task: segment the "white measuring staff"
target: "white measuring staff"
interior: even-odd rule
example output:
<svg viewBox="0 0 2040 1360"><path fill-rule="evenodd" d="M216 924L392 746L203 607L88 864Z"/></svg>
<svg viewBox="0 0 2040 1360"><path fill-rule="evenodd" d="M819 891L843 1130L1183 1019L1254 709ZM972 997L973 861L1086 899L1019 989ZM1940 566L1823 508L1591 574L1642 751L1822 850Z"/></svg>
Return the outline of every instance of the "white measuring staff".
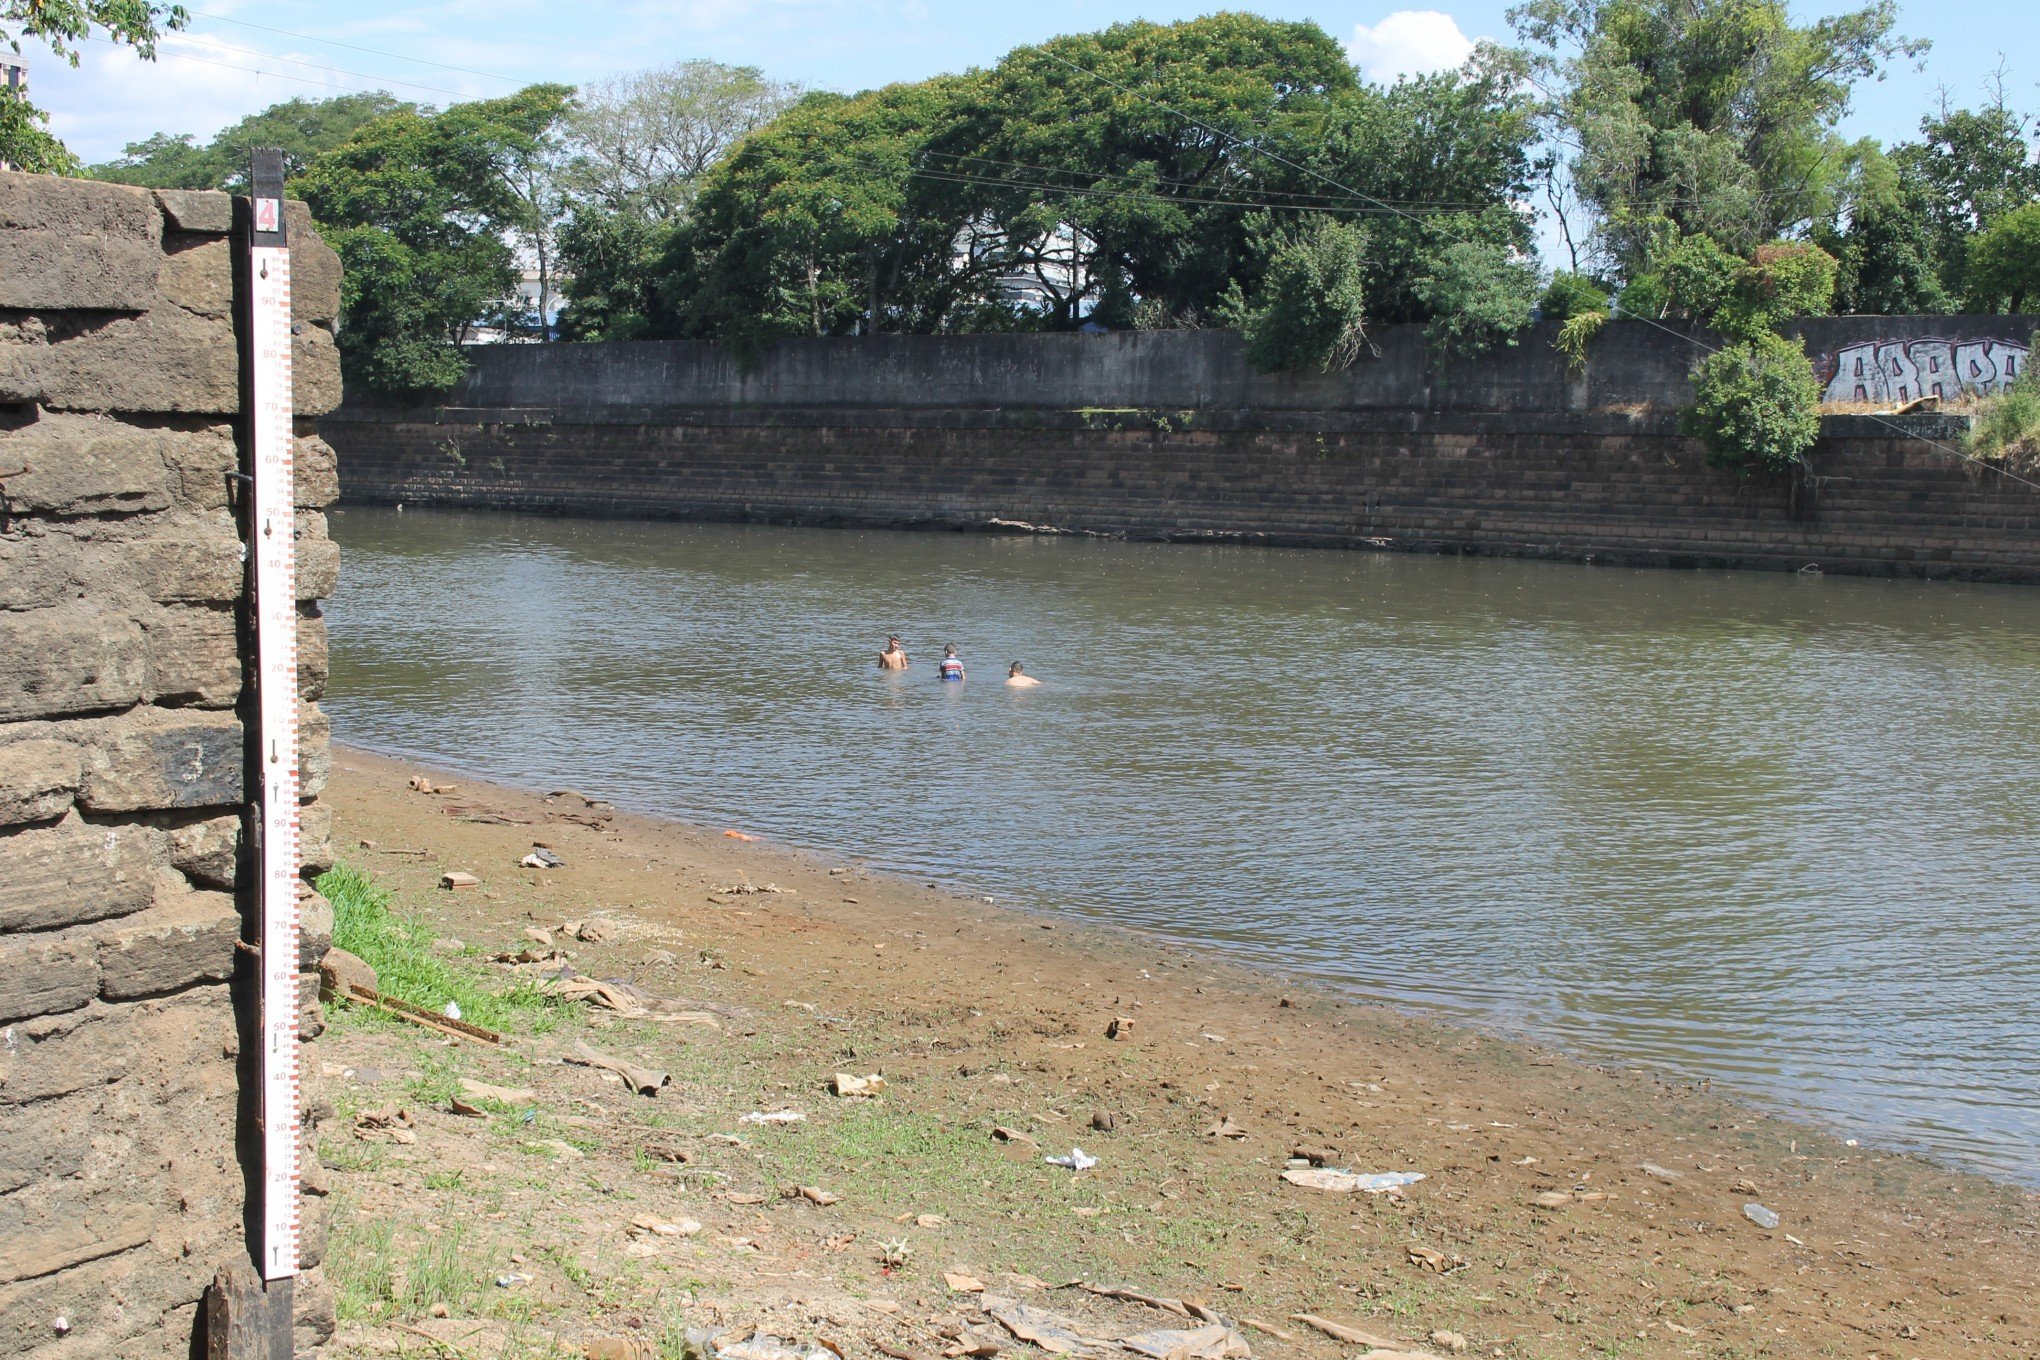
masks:
<svg viewBox="0 0 2040 1360"><path fill-rule="evenodd" d="M257 151L254 158L248 293L250 307L252 480L251 552L254 562L259 723L261 984L262 1236L257 1260L264 1280L289 1279L298 1269L300 1156L298 994L300 845L294 451L290 258L284 230L280 153Z"/></svg>

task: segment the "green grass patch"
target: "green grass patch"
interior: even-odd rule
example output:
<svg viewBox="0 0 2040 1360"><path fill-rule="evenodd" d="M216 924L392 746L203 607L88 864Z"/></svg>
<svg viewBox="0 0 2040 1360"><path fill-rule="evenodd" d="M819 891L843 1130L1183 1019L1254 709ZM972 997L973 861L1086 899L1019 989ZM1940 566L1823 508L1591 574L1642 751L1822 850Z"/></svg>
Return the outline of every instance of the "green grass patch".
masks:
<svg viewBox="0 0 2040 1360"><path fill-rule="evenodd" d="M2022 468L2040 465L2040 380L2022 375L2009 389L1983 400L1976 412L1968 438L1969 451L1978 458Z"/></svg>
<svg viewBox="0 0 2040 1360"><path fill-rule="evenodd" d="M500 993L490 988L476 970L433 950L431 931L421 922L396 911L393 893L353 867L341 864L318 878L317 887L334 908L334 945L358 956L376 970L383 994L440 1012L449 1001L455 1003L466 1021L492 1029L546 1032L573 1013L571 1005L524 984Z"/></svg>

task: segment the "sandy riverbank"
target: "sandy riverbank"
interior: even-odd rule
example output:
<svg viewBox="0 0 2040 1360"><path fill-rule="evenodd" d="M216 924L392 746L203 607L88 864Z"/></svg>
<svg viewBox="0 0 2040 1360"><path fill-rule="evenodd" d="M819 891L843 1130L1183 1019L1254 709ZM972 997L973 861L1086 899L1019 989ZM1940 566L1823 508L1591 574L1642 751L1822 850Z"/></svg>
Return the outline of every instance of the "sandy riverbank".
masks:
<svg viewBox="0 0 2040 1360"><path fill-rule="evenodd" d="M601 916L608 939L555 939L581 973L627 980L717 1017L711 1025L568 1008L493 1052L359 1015L337 1016L318 1054L339 1113L323 1138L336 1209L329 1268L343 1289L339 1354L577 1355L588 1336L676 1338L688 1327L765 1331L869 1354L882 1345L934 1357L958 1321L1030 1353L943 1278L950 1273L1115 1334L1194 1321L1057 1286L1076 1278L1190 1300L1289 1334L1243 1329L1258 1356L1355 1354L1291 1316L1316 1314L1421 1348L1432 1331L1459 1333L1481 1356L2015 1356L2040 1352L2040 1197L1904 1157L1863 1150L1696 1089L1581 1066L1528 1047L1345 1002L1138 937L1047 921L762 843L629 815L570 822L583 806L338 749L331 789L341 862L371 873L442 940L447 957L508 987L514 974L477 956L533 944L523 932ZM1422 1171L1427 1178L1397 1195L1337 1194L1285 1183L1280 1174L1300 1148L1357 1171ZM558 1060L580 1040L672 1072L674 1083L648 1099ZM460 1076L536 1092L529 1105L475 1120L445 1111ZM413 1111L415 1144L355 1139L354 1115L393 1101ZM878 1100L831 1096L834 1072L885 1075ZM520 870L516 861L541 840L566 860L559 870ZM1100 1162L1081 1174L1043 1164L1076 1144ZM742 1114L791 1108L806 1116L792 1125L744 1125ZM482 887L454 894L434 886L447 869L478 874ZM780 1192L804 1184L841 1199L824 1207ZM1754 1200L1783 1218L1768 1232L1743 1216ZM406 786L420 772L459 791L427 796ZM1040 1146L994 1141L994 1127L1017 1129ZM632 1229L637 1218L699 1232Z"/></svg>

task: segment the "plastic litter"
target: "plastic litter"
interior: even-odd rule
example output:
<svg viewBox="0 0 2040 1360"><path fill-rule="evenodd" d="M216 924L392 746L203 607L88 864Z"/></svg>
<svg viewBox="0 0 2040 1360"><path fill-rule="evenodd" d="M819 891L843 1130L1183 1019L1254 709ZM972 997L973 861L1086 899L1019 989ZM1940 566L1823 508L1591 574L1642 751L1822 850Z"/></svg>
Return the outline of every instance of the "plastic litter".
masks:
<svg viewBox="0 0 2040 1360"><path fill-rule="evenodd" d="M1301 1186L1338 1193L1350 1193L1358 1191L1375 1194L1393 1191L1426 1179L1426 1173L1400 1172L1357 1174L1340 1168L1293 1168L1282 1172L1282 1178L1287 1182Z"/></svg>
<svg viewBox="0 0 2040 1360"><path fill-rule="evenodd" d="M519 1273L510 1273L497 1276L494 1283L497 1287L506 1289L513 1288L518 1285L531 1282L533 1277L527 1274Z"/></svg>
<svg viewBox="0 0 2040 1360"><path fill-rule="evenodd" d="M770 1112L754 1111L741 1116L737 1122L744 1124L762 1125L773 1124L787 1124L805 1121L806 1117L803 1112L792 1110L782 1110Z"/></svg>
<svg viewBox="0 0 2040 1360"><path fill-rule="evenodd" d="M544 869L551 869L563 867L564 861L549 849L540 846L522 858L519 862L521 867Z"/></svg>
<svg viewBox="0 0 2040 1360"><path fill-rule="evenodd" d="M463 1018L461 1009L456 1001L450 1000L445 1005L443 1013L448 1018L457 1020Z"/></svg>
<svg viewBox="0 0 2040 1360"><path fill-rule="evenodd" d="M1759 1203L1752 1202L1744 1204L1743 1211L1745 1217L1758 1226L1767 1230L1776 1230L1780 1225L1780 1216L1774 1211Z"/></svg>
<svg viewBox="0 0 2040 1360"><path fill-rule="evenodd" d="M1097 1165L1098 1159L1085 1153L1081 1148L1074 1147L1068 1156L1050 1156L1044 1159L1049 1164L1068 1168L1075 1171L1085 1171Z"/></svg>

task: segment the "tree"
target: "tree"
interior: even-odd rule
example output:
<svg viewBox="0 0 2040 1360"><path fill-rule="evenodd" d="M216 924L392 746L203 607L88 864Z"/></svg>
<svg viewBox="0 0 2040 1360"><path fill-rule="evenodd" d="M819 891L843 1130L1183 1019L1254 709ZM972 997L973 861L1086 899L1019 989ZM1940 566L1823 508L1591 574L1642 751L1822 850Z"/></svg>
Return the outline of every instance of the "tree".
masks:
<svg viewBox="0 0 2040 1360"><path fill-rule="evenodd" d="M1856 200L1846 231L1828 234L1824 244L1837 256L1840 266L1834 304L1839 312L1886 315L1930 314L1950 311L1954 304L1942 280L1948 264L1933 223L1928 197L1916 181L1896 183L1884 192Z"/></svg>
<svg viewBox="0 0 2040 1360"><path fill-rule="evenodd" d="M2029 302L2040 303L2040 203L2030 203L2007 212L1975 238L1968 251L1967 284L1970 305L1979 310L2021 312Z"/></svg>
<svg viewBox="0 0 2040 1360"><path fill-rule="evenodd" d="M1932 239L1941 285L1953 297L1970 292L1965 278L1969 248L1975 236L2006 214L2040 198L2040 171L2030 141L2036 130L2032 121L2010 110L2000 83L1991 102L1976 110L1942 110L1921 120L1921 140L1896 146L1889 155L1906 189L1908 201L1923 210L1919 221Z"/></svg>
<svg viewBox="0 0 2040 1360"><path fill-rule="evenodd" d="M1708 236L1738 256L1761 242L1831 219L1849 159L1835 129L1858 82L1877 77L1892 56L1922 52L1926 45L1892 37L1895 9L1891 0L1802 26L1793 24L1784 0L1527 0L1509 13L1518 31L1536 50L1535 72L1550 94L1544 112L1551 140L1562 151L1551 166L1594 211L1599 247L1620 275L1637 271L1666 222L1683 236Z"/></svg>
<svg viewBox="0 0 2040 1360"><path fill-rule="evenodd" d="M567 277L568 301L559 318L560 338L581 341L633 340L652 334L665 321L656 281L673 229L628 212L609 212L590 204L576 204L558 233L559 265Z"/></svg>
<svg viewBox="0 0 2040 1360"><path fill-rule="evenodd" d="M1014 50L993 69L850 96L811 96L741 142L708 176L667 257L661 289L679 331L761 345L776 335L1133 324L1135 314L1189 325L1260 296L1279 247L1319 234L1300 225L1312 215L1367 222L1363 289L1374 319L1428 320L1416 283L1443 248L1467 240L1513 255L1529 250L1531 221L1514 206L1527 189L1531 112L1519 60L1485 47L1463 72L1402 82L1387 91L1361 85L1341 46L1315 25L1220 13L1180 24L1129 23ZM1289 226L1274 232L1255 225L1271 214Z"/></svg>
<svg viewBox="0 0 2040 1360"><path fill-rule="evenodd" d="M1804 471L1806 454L1819 435L1821 387L1802 342L1763 332L1719 350L1705 359L1694 372L1696 403L1681 417L1684 430L1702 442L1712 462L1748 473L1759 470L1777 472Z"/></svg>
<svg viewBox="0 0 2040 1360"><path fill-rule="evenodd" d="M560 85L535 85L505 98L454 105L440 113L404 108L373 121L317 160L290 187L304 197L345 267L339 346L350 380L390 396L412 397L450 387L466 371L459 343L516 285L514 257L504 238L517 227L524 209L507 179L512 163L531 149L559 117L572 90Z"/></svg>
<svg viewBox="0 0 2040 1360"><path fill-rule="evenodd" d="M1225 309L1243 332L1249 361L1260 371L1327 371L1347 367L1358 358L1365 344L1367 235L1359 226L1316 213L1283 231L1264 216L1254 226L1261 232L1275 235L1264 276L1251 302L1236 301Z"/></svg>
<svg viewBox="0 0 2040 1360"><path fill-rule="evenodd" d="M166 188L215 189L245 194L251 152L259 146L282 149L286 178L295 177L320 155L337 147L373 120L414 106L381 91L346 94L323 99L296 98L277 103L222 130L201 147L194 136L159 133L125 147L121 159L92 167L85 173L96 179Z"/></svg>
<svg viewBox="0 0 2040 1360"><path fill-rule="evenodd" d="M76 67L80 43L103 34L106 41L132 47L143 60L154 60L160 31L184 29L189 19L183 6L158 4L153 0L0 0L0 44L19 54L23 38L39 39L59 58ZM75 174L79 162L46 130L47 116L21 96L0 94L0 161L32 171Z"/></svg>
<svg viewBox="0 0 2040 1360"><path fill-rule="evenodd" d="M585 86L568 115L564 131L574 154L563 178L568 191L608 212L633 212L652 222L672 222L690 202L703 175L740 140L791 105L801 94L797 86L770 80L758 69L694 60L619 76Z"/></svg>
<svg viewBox="0 0 2040 1360"><path fill-rule="evenodd" d="M1535 265L1486 242L1463 241L1447 246L1417 282L1417 291L1432 315L1425 330L1432 349L1443 356L1471 357L1495 348L1514 345L1520 332L1530 325L1538 296L1538 274Z"/></svg>

